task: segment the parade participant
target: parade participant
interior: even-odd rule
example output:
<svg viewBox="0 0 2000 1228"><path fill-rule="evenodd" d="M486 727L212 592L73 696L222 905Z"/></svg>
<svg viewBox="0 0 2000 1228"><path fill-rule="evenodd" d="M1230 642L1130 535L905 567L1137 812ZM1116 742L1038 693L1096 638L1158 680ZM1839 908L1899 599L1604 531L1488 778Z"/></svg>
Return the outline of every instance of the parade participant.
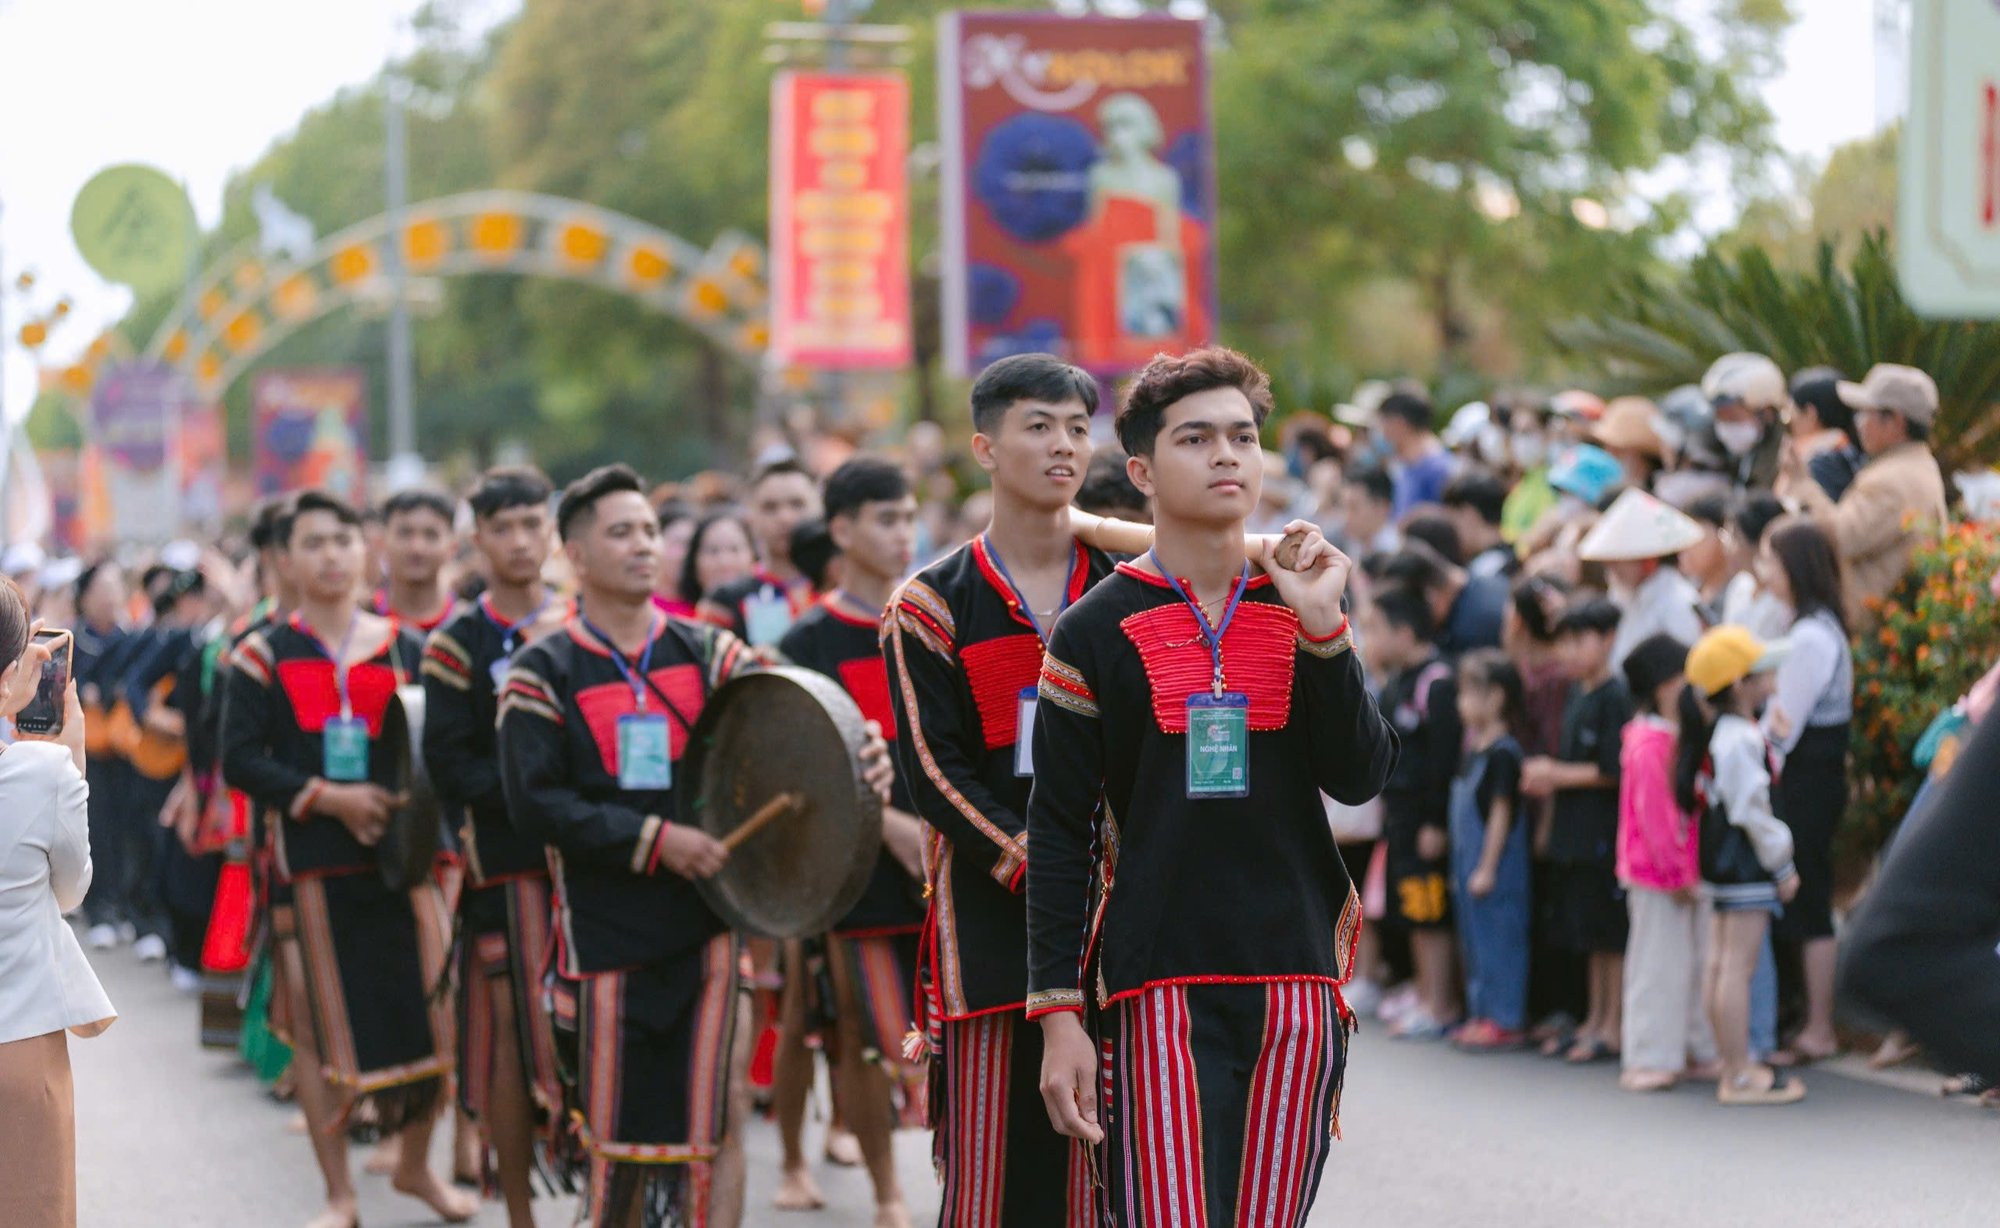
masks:
<svg viewBox="0 0 2000 1228"><path fill-rule="evenodd" d="M794 460L785 459L763 466L751 481L747 516L760 556L759 568L750 577L701 596L700 617L728 629L753 647L774 646L795 620L814 600L812 585L790 558L790 534L800 523L819 516L820 493L812 475Z"/></svg>
<svg viewBox="0 0 2000 1228"><path fill-rule="evenodd" d="M269 922L291 1027L297 1093L326 1186L328 1208L312 1222L315 1228L348 1228L358 1221L344 1129L353 1122L402 1137L393 1185L453 1223L475 1215L478 1201L442 1182L427 1166L429 1142L451 1064L449 1011L428 992L442 974L449 923L441 894L432 883L394 893L381 882L373 849L399 799L388 790L393 755L379 739L395 688L416 674L421 642L394 621L357 608L362 554L359 513L331 496L312 490L299 495L279 539L300 602L290 617L252 632L238 644L228 682L222 755L224 777L263 810L275 868Z"/></svg>
<svg viewBox="0 0 2000 1228"><path fill-rule="evenodd" d="M899 775L883 817L883 850L863 898L822 944L833 1000L809 1012L807 998L815 987L794 959L786 979L777 1106L785 1170L776 1205L794 1209L823 1203L805 1166L798 1136L803 1095L787 1100L784 1056L801 1047L809 1013L832 1017L828 1051L835 1063L834 1085L840 1117L858 1140L875 1189L877 1228L901 1228L911 1223L894 1165L891 1132L898 1117L912 1127L924 1123L923 1068L903 1058L902 1041L913 1014L908 991L916 978L918 937L922 927L922 827L907 783ZM826 528L839 552L840 584L804 613L778 645L784 659L839 681L866 717L888 732L896 726L878 634L883 609L914 557L917 504L903 469L887 461L865 456L849 460L830 475L824 488ZM793 558L802 559L795 539Z"/></svg>
<svg viewBox="0 0 2000 1228"><path fill-rule="evenodd" d="M1394 760L1396 739L1368 697L1341 605L1349 566L1343 556L1306 576L1277 568L1272 546L1246 556L1243 528L1260 492L1258 424L1271 407L1267 378L1245 358L1226 349L1155 358L1134 382L1117 424L1134 482L1155 501L1156 545L1139 562L1124 564L1059 618L1040 677L1028 835L1030 986L1027 1011L1047 1037L1039 1072L1047 1117L1064 1136L1102 1145L1104 1221L1130 1228L1195 1222L1303 1225L1336 1122L1349 1019L1337 989L1349 974L1361 909L1326 823L1319 792L1356 804L1377 794ZM1299 555L1310 566L1332 548L1312 533ZM1099 1037L1085 1029L1086 984L1094 985Z"/></svg>
<svg viewBox="0 0 2000 1228"><path fill-rule="evenodd" d="M881 645L898 709L900 764L919 816L930 826L925 859L929 899L918 1012L941 1075L931 1083L935 1157L943 1186L940 1224L952 1228L1079 1228L1090 1223L1088 1157L1081 1147L1051 1130L1039 1101L1042 1031L1025 1020L1027 949L1023 882L1027 857L1025 817L1032 766L1029 740L1046 627L1112 568L1108 556L1076 539L1069 506L1088 470L1097 387L1090 375L1046 355L1020 355L987 367L972 387L973 456L992 479L992 526L897 589L884 616Z"/></svg>
<svg viewBox="0 0 2000 1228"><path fill-rule="evenodd" d="M495 730L500 682L516 649L561 626L567 607L541 581L551 542L549 480L532 468L498 468L484 474L468 498L474 521L472 543L485 562L486 589L430 637L421 666L427 705L422 749L436 793L455 818L461 818L468 882L459 902L459 1092L462 1109L479 1124L488 1160L483 1166L505 1202L511 1228L533 1228L531 1170L536 1160L555 1185L567 1186L569 1176L560 1145L567 1132L549 1014L539 1007L540 970L549 942L549 887L543 846L518 831L508 812L501 779Z"/></svg>
<svg viewBox="0 0 2000 1228"><path fill-rule="evenodd" d="M438 628L452 614L453 600L444 575L454 543L454 509L450 500L433 490L404 490L385 500L380 509L383 531L382 550L387 583L373 594L373 609L377 615L394 617L403 625L426 635Z"/></svg>
<svg viewBox="0 0 2000 1228"><path fill-rule="evenodd" d="M95 870L84 904L88 945L101 951L138 937L130 909L129 867L137 840L129 819L130 765L111 748L109 710L117 695L118 662L124 655L131 635L124 612L128 595L123 569L109 560L87 566L75 582L76 612L72 668L86 720L91 845Z"/></svg>
<svg viewBox="0 0 2000 1228"><path fill-rule="evenodd" d="M524 835L550 845L561 975L576 980L578 1127L591 1159L585 1222L601 1228L736 1228L743 1211L742 1153L737 942L693 885L723 868L728 850L700 829L671 821L678 763L698 714L715 688L756 665L749 649L726 630L671 619L652 606L660 555L658 522L637 475L622 465L595 470L564 490L556 524L579 587L579 609L560 631L518 651L502 686L498 734L507 811ZM878 737L866 754L870 779L886 792L891 767Z"/></svg>

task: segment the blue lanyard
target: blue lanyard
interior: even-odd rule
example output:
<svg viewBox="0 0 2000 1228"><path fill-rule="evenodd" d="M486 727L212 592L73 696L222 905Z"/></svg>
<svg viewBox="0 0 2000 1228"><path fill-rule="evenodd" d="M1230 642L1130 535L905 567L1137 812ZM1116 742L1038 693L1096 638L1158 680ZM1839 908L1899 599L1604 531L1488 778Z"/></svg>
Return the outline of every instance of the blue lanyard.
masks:
<svg viewBox="0 0 2000 1228"><path fill-rule="evenodd" d="M1025 593L1013 579L996 547L986 538L986 550L1005 580L1038 637L1045 642L1047 638ZM1054 615L1059 618L1069 605L1070 576L1066 571L1060 603ZM1072 556L1072 571L1074 566L1074 560Z"/></svg>
<svg viewBox="0 0 2000 1228"><path fill-rule="evenodd" d="M490 624L503 636L502 656L510 656L516 648L520 631L533 625L547 609L553 599L553 593L545 588L543 597L539 605L524 618L510 625L504 622L491 608L489 602L490 594L481 594L477 605Z"/></svg>
<svg viewBox="0 0 2000 1228"><path fill-rule="evenodd" d="M297 619L295 624L333 664L342 720L350 720L353 716L349 692L349 669L346 659L359 619L359 610L352 613L348 627L342 639L338 652L331 651L325 643L302 617Z"/></svg>
<svg viewBox="0 0 2000 1228"><path fill-rule="evenodd" d="M645 681L650 672L650 662L658 636L659 620L657 615L649 627L647 640L635 673L634 668L612 639L586 617L579 615L584 627L602 642L624 680L632 689L637 711L646 712Z"/></svg>
<svg viewBox="0 0 2000 1228"><path fill-rule="evenodd" d="M1218 626L1211 626L1202 607L1190 589L1185 587L1159 560L1155 550L1148 550L1149 557L1155 567L1195 615L1198 628L1211 650L1213 666L1212 681L1214 695L1220 697L1223 692L1222 640L1246 591L1251 572L1247 558L1242 572L1227 603L1223 617Z"/></svg>

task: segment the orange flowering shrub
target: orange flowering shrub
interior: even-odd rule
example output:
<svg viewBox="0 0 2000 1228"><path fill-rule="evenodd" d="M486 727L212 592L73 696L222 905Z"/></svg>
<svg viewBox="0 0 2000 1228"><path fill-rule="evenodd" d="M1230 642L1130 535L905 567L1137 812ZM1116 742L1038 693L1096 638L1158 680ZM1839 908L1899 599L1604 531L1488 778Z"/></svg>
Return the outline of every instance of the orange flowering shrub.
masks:
<svg viewBox="0 0 2000 1228"><path fill-rule="evenodd" d="M1967 522L1953 525L1935 542L1915 552L1909 573L1889 599L1869 607L1879 621L1874 633L1857 638L1855 646L1855 714L1851 747L1853 796L1839 840L1843 853L1871 855L1906 814L1920 778L1911 753L1932 718L1959 699L2000 657L2000 611L1987 586L2000 568L2000 537L1993 526Z"/></svg>

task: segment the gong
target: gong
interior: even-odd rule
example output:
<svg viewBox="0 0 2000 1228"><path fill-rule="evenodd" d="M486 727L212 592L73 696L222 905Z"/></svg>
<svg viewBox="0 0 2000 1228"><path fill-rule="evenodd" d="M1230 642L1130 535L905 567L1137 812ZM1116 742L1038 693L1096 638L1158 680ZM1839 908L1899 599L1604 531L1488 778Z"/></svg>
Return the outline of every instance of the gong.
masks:
<svg viewBox="0 0 2000 1228"><path fill-rule="evenodd" d="M398 687L385 712L379 747L390 756L390 776L386 788L407 798L406 803L394 811L375 849L380 877L392 891L406 891L429 880L441 843L441 816L439 804L428 777L421 752L425 712L425 694L421 685L409 684Z"/></svg>
<svg viewBox="0 0 2000 1228"><path fill-rule="evenodd" d="M730 858L720 874L696 882L707 902L735 930L780 939L826 933L855 906L867 886L881 847L881 800L863 778L859 755L868 735L858 706L838 684L814 671L782 667L741 675L717 689L704 708L677 769L682 775L675 789L678 822L698 827L731 846Z"/></svg>

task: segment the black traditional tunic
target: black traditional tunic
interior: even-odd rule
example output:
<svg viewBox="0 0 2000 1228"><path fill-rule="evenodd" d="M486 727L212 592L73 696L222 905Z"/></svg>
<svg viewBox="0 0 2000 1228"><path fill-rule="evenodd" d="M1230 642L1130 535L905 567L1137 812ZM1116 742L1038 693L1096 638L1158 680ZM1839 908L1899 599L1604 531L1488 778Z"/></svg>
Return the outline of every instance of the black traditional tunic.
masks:
<svg viewBox="0 0 2000 1228"><path fill-rule="evenodd" d="M550 1013L541 1007L541 976L552 951L550 887L544 846L519 831L507 812L496 735L499 681L520 644L521 628L499 615L484 595L462 605L427 641L422 668L426 705L423 752L431 781L452 825L459 827L469 879L460 897L458 938L460 1103L474 1120L486 1121L494 1069L493 998L502 979L512 1002L516 1051L537 1119L536 1164L555 1187L568 1187L576 1159L565 1144L570 1139Z"/></svg>
<svg viewBox="0 0 2000 1228"><path fill-rule="evenodd" d="M1266 576L1252 577L1220 637L1224 688L1247 696L1247 796L1188 798L1188 699L1212 687L1214 659L1192 606L1166 581L1127 563L1058 620L1042 674L1028 830L1029 1017L1085 1009L1087 985L1105 1063L1108 1214L1121 1226L1209 1223L1302 1224L1336 1119L1347 1019L1337 988L1350 974L1362 913L1326 820L1320 793L1358 805L1378 794L1396 758L1396 738L1369 696L1345 626L1326 641L1309 640Z"/></svg>
<svg viewBox="0 0 2000 1228"><path fill-rule="evenodd" d="M576 980L582 1137L591 1157L588 1223L622 1227L633 1204L644 1205L647 1226L705 1224L711 1191L709 1164L725 1131L729 1058L737 1011L736 942L693 884L660 863L661 841L674 809L673 789L628 790L620 787L618 722L638 710L638 699L609 649L578 617L564 628L517 652L499 697L499 748L507 810L525 837L547 844L555 888L560 971ZM655 614L644 684L646 712L667 717L670 758L678 769L692 728L713 689L757 664L749 649L728 632Z"/></svg>
<svg viewBox="0 0 2000 1228"><path fill-rule="evenodd" d="M879 1064L896 1084L900 1118L911 1127L924 1124L924 1066L903 1059L903 1039L914 1018L910 992L916 977L918 941L924 914L920 886L884 846L863 897L832 932L827 957L838 963L837 982L852 985L860 1009L859 1029L866 1058ZM877 724L893 748L898 736L888 678L879 645L879 617L867 617L836 592L806 611L778 644L783 659L833 678L854 699L864 718ZM907 813L916 813L909 789L899 772L891 791L891 805ZM836 1003L819 1003L822 1015L837 1011Z"/></svg>
<svg viewBox="0 0 2000 1228"><path fill-rule="evenodd" d="M802 576L787 582L760 567L749 577L721 586L698 602L697 613L701 620L731 631L738 639L761 649L772 649L798 618L813 605L817 597L810 582ZM751 612L753 602L774 602L784 601L787 618L783 627L753 626Z"/></svg>
<svg viewBox="0 0 2000 1228"><path fill-rule="evenodd" d="M943 1180L944 1221L973 1228L1068 1228L1091 1223L1087 1150L1053 1132L1037 1089L1042 1033L1019 1012L1027 996L1026 916L1021 890L1029 852L1025 818L1030 779L1016 772L1022 694L1035 694L1044 647L1034 622L982 535L902 585L884 617L882 650L895 693L901 777L910 785L917 813L932 829L925 853L930 901L920 970L918 1007L937 1067L931 1094L935 1157ZM1111 571L1110 557L1077 543L1064 602L1073 602Z"/></svg>
<svg viewBox="0 0 2000 1228"><path fill-rule="evenodd" d="M239 643L228 678L222 756L225 779L264 813L278 881L290 891L274 893L274 932L299 939L321 1058L331 1079L375 1106L371 1127L390 1134L433 1110L451 1063L452 1028L448 1008L428 992L443 972L449 927L440 891L431 883L394 893L380 881L374 849L359 843L344 824L313 809L325 787L323 729L341 711L335 663L295 616L252 632ZM385 714L397 686L415 679L422 641L392 622L380 645L346 672L351 711L367 724L369 779L386 787L392 786L392 750L380 742Z"/></svg>

